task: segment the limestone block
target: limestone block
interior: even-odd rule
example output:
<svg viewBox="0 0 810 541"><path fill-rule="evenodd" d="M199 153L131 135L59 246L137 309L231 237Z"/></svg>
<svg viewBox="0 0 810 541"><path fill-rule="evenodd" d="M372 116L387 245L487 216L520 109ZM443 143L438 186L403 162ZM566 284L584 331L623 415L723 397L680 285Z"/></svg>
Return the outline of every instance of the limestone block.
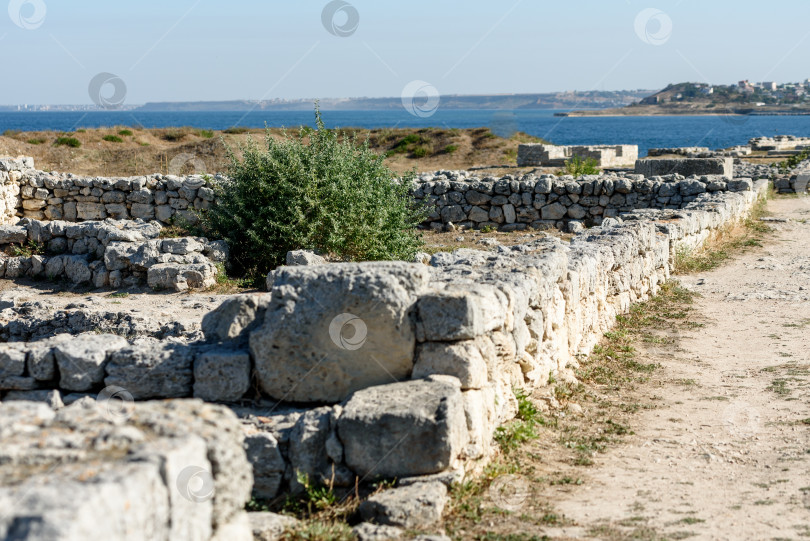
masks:
<svg viewBox="0 0 810 541"><path fill-rule="evenodd" d="M0 227L0 244L24 244L28 239L28 232L26 228L21 226L15 226L5 225Z"/></svg>
<svg viewBox="0 0 810 541"><path fill-rule="evenodd" d="M435 482L421 483L387 490L371 496L359 506L360 514L364 520L384 525L397 526L408 529L422 529L433 525L440 520L448 498L447 488L443 483Z"/></svg>
<svg viewBox="0 0 810 541"><path fill-rule="evenodd" d="M495 287L486 285L468 286L454 283L442 290L434 291L420 296L417 306L418 310L418 337L420 341L452 341L472 339L489 331L502 327L505 322L505 298Z"/></svg>
<svg viewBox="0 0 810 541"><path fill-rule="evenodd" d="M65 274L70 281L75 284L80 284L90 282L92 278L92 272L85 256L73 255L75 256L63 256Z"/></svg>
<svg viewBox="0 0 810 541"><path fill-rule="evenodd" d="M107 377L103 380L107 386L113 385L124 388L137 400L153 398L179 398L191 396L192 392L193 368L194 357L192 349L187 345L161 342L154 339L139 339L131 346L122 348L111 354L106 369Z"/></svg>
<svg viewBox="0 0 810 541"><path fill-rule="evenodd" d="M78 219L83 220L104 220L107 216L106 210L104 205L100 203L78 202L76 205L76 211ZM67 204L65 204L65 214L68 215L67 208Z"/></svg>
<svg viewBox="0 0 810 541"><path fill-rule="evenodd" d="M368 388L355 393L347 403L338 421L338 435L344 446L345 461L349 468L362 477L396 478L437 473L453 467L467 440L467 432L460 386L454 378L432 378L428 380L415 380Z"/></svg>
<svg viewBox="0 0 810 541"><path fill-rule="evenodd" d="M291 251L286 254L286 265L291 266L305 266L326 264L327 263L326 259L319 255L318 255L311 251L307 250L294 250L296 251Z"/></svg>
<svg viewBox="0 0 810 541"><path fill-rule="evenodd" d="M566 215L567 211L565 206L558 202L553 203L545 206L541 209L541 216L543 220L557 220L562 219Z"/></svg>
<svg viewBox="0 0 810 541"><path fill-rule="evenodd" d="M252 433L245 436L245 448L248 460L252 464L254 478L253 495L258 498L265 499L275 498L279 493L283 481L286 468L286 464L280 452L278 442L272 434L265 432Z"/></svg>
<svg viewBox="0 0 810 541"><path fill-rule="evenodd" d="M234 296L227 299L218 307L204 316L202 322L202 329L207 341L217 342L243 338L247 339L249 333L263 322L267 308L270 303L270 294L251 294Z"/></svg>
<svg viewBox="0 0 810 541"><path fill-rule="evenodd" d="M217 268L211 263L191 264L180 264L168 263L150 266L147 272L147 282L150 288L160 290L165 289L177 291L184 291L190 289L203 289L216 285Z"/></svg>
<svg viewBox="0 0 810 541"><path fill-rule="evenodd" d="M223 349L216 349L200 354L194 362L194 396L209 402L235 402L241 399L248 390L250 386L251 364L249 355L247 351Z"/></svg>
<svg viewBox="0 0 810 541"><path fill-rule="evenodd" d="M80 392L90 390L104 380L104 367L109 354L127 346L127 341L123 337L112 335L85 334L55 345L54 350L54 357L60 373L60 388L67 390Z"/></svg>
<svg viewBox="0 0 810 541"><path fill-rule="evenodd" d="M412 375L414 379L425 378L432 375L445 375L457 377L461 383L462 389L479 389L487 384L487 364L482 355L479 340L466 340L458 342L428 342L420 344L417 349L416 361Z"/></svg>
<svg viewBox="0 0 810 541"><path fill-rule="evenodd" d="M289 401L334 403L344 399L354 391L408 377L412 369L415 344L414 326L411 318L417 295L426 287L430 271L423 265L398 262L355 263L300 267L282 267L275 271L271 302L263 325L251 333L250 346L260 383L264 391L272 397Z"/></svg>

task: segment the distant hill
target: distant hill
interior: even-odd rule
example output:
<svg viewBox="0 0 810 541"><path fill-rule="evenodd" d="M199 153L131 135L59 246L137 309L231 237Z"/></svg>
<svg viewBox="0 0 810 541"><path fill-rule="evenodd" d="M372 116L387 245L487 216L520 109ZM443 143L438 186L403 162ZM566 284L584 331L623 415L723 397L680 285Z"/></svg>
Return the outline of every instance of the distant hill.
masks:
<svg viewBox="0 0 810 541"><path fill-rule="evenodd" d="M703 83L684 83L672 84L660 91L635 102L619 108L607 108L596 111L578 110L567 113L560 113L560 116L604 116L608 115L631 116L682 115L801 115L810 114L810 83L787 83L778 85L772 82L766 83L752 83L742 81L736 85L710 85Z"/></svg>
<svg viewBox="0 0 810 541"><path fill-rule="evenodd" d="M570 109L574 108L597 109L621 107L638 102L654 93L654 90L632 90L628 91L607 91L565 92L537 94L461 95L451 95L441 96L441 109L447 109ZM242 100L194 102L151 102L134 109L138 111L234 111L267 110L290 111L312 110L315 98L295 100L266 100L262 101ZM319 99L321 110L393 110L402 108L402 98L362 98Z"/></svg>

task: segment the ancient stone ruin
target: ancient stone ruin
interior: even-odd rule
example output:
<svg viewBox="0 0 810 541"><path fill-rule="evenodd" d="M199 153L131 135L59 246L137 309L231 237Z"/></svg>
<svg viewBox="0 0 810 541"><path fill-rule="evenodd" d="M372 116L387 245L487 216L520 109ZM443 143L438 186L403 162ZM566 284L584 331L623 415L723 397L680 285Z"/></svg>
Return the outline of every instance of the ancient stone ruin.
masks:
<svg viewBox="0 0 810 541"><path fill-rule="evenodd" d="M610 176L571 178L536 177L476 179L457 171L425 176L414 184L413 194L435 208L426 228L494 226L506 231L581 223L582 227L569 243L547 235L520 244L433 254L418 262L331 263L299 253L267 277L268 292L231 296L200 318L199 328L157 326L101 314L89 318L65 310L60 323L37 322L37 309L20 305L0 306L0 315L8 321L0 333L0 491L0 539L85 539L103 531L106 538L248 540L257 532L279 532L292 522L268 513L244 513L250 497L269 500L305 490L301 482L326 483L349 490L379 479L396 480L396 486L361 503L359 533L391 536L405 529L429 530L441 517L450 484L479 471L499 451L492 435L517 414L516 389L540 389L554 379L571 380L578 361L632 304L650 298L669 277L677 252L696 248L723 228L745 218L768 187L768 181L747 178ZM11 210L27 216L0 229L7 242L34 241L49 247L49 255L4 259L5 276L79 277L99 288L139 281L176 290L206 286L210 272L227 259L227 249L213 239L159 239L158 198L177 212L212 201L184 181L155 176L146 181L80 180L51 174L72 184L52 185L27 160L5 161L8 195L20 187L22 210L6 195L7 222L13 222ZM98 220L113 215L107 205L124 205L128 221ZM105 193L124 193L122 202L104 203ZM79 212L79 204L94 204L97 213ZM39 209L25 208L24 201L45 202ZM153 205L155 221L143 206Z"/></svg>
<svg viewBox="0 0 810 541"><path fill-rule="evenodd" d="M632 145L559 146L547 144L520 144L518 150L517 165L521 167L538 166L564 166L566 162L575 157L579 157L583 160L594 159L600 168L625 167L631 166L638 158L638 145Z"/></svg>

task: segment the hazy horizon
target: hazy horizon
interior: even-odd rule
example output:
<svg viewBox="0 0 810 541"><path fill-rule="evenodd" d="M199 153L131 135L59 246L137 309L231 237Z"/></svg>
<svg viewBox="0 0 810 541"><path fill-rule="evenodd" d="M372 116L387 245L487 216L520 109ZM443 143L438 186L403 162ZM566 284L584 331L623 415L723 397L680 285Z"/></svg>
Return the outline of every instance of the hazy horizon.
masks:
<svg viewBox="0 0 810 541"><path fill-rule="evenodd" d="M810 78L810 60L800 53L810 33L803 27L810 5L798 0L784 0L774 9L763 9L762 3L721 1L709 5L692 0L650 2L630 0L608 2L584 1L564 3L524 0L505 3L413 0L407 4L385 5L365 0L338 3L316 0L285 4L247 0L227 6L206 0L191 0L171 4L149 0L137 4L88 1L80 5L44 0L12 0L0 26L2 57L11 71L13 83L4 87L0 104L87 105L102 99L105 104L287 99L396 98L415 86L443 95L531 94L569 91L655 89L683 81L731 84L739 80L793 82ZM25 72L25 77L13 77L15 69Z"/></svg>

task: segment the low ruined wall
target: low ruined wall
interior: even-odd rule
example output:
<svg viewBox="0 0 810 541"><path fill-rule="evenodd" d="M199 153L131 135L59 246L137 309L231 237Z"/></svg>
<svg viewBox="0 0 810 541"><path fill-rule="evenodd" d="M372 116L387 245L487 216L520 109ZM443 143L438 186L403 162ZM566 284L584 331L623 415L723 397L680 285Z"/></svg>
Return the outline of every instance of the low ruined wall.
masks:
<svg viewBox="0 0 810 541"><path fill-rule="evenodd" d="M697 246L713 233L745 217L768 184L760 180L749 191L704 193L680 210L637 210L576 235L569 244L551 236L491 251L465 250L433 255L429 265L395 262L281 267L268 277L271 293L233 297L202 321L206 341L191 344L99 335L65 336L24 344L6 344L0 354L0 390L60 390L66 393L97 393L109 385L126 390L135 399L197 397L210 401L237 402L245 398L269 397L265 408L239 410L247 429L245 445L254 470L256 497L271 498L284 491L302 491L297 474L307 474L310 480L351 487L356 478L408 478L435 475L445 481L479 468L492 453L494 429L513 418L518 408L513 389L545 386L552 374L557 380L572 380L578 354L587 354L596 342L632 304L650 298L668 278L677 252Z"/></svg>
<svg viewBox="0 0 810 541"><path fill-rule="evenodd" d="M775 178L773 182L774 188L777 193L787 193L806 194L810 186L810 160L806 160L801 163L788 174Z"/></svg>
<svg viewBox="0 0 810 541"><path fill-rule="evenodd" d="M146 282L151 288L181 291L190 288L204 288L214 285L217 272L216 264L226 262L228 255L227 245L223 242L194 237L178 238L160 238L162 228L158 222L115 220L74 223L62 221L44 222L25 218L14 225L0 226L0 246L11 245L39 251L38 255L0 256L0 278L42 277L52 280L65 280L74 284L91 284L98 288L109 287L117 288Z"/></svg>
<svg viewBox="0 0 810 541"><path fill-rule="evenodd" d="M577 180L572 177L540 176L530 175L480 179L462 174L451 178L438 174L419 177L412 192L416 199L425 203L432 210L424 225L435 230L444 229L448 223L464 228L492 228L504 231L561 228L572 221L588 225L598 225L605 218L641 208L678 209L697 199L699 195L708 192L740 191L751 190L751 179L728 180L720 177L705 176L688 178L677 175L649 178L638 175L615 176L605 175L583 177Z"/></svg>
<svg viewBox="0 0 810 541"><path fill-rule="evenodd" d="M578 157L584 160L593 159L599 168L629 166L638 159L638 145L602 145L580 146L561 146L546 144L521 144L518 148L517 163L518 167L543 166L562 166L570 159Z"/></svg>
<svg viewBox="0 0 810 541"><path fill-rule="evenodd" d="M728 180L733 179L734 169L734 160L730 158L686 158L684 159L646 159L638 160L635 164L635 173L648 177L677 174L685 176L698 175L716 175Z"/></svg>
<svg viewBox="0 0 810 541"><path fill-rule="evenodd" d="M0 159L0 219L5 223L14 223L16 216L39 220L62 221L70 222L103 220L109 218L118 220L139 219L148 221L153 220L166 224L179 220L194 224L198 218L194 211L208 208L215 198L212 186L221 176L210 177L195 175L182 177L159 174L127 178L87 177L67 173L47 172L35 170L32 157L12 159Z"/></svg>

